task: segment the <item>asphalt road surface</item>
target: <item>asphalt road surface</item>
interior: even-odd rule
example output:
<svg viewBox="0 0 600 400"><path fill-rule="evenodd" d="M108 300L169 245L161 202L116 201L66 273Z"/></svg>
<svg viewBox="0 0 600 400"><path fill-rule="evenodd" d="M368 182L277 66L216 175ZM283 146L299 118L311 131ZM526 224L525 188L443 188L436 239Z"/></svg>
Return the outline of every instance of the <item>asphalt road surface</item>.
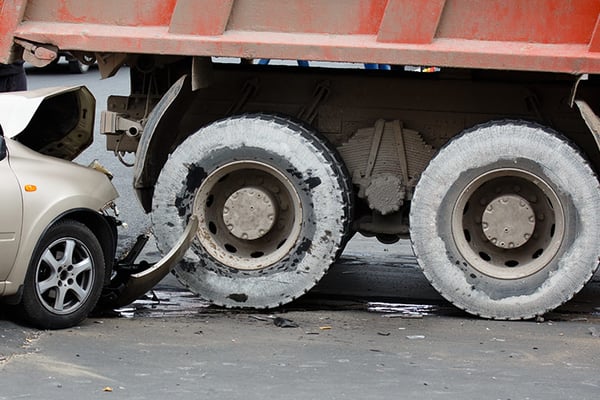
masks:
<svg viewBox="0 0 600 400"><path fill-rule="evenodd" d="M600 279L597 275L574 300L536 321L508 322L477 319L456 310L431 288L416 267L410 246L405 240L393 245L382 245L368 238L353 238L339 263L335 265L321 283L304 298L283 308L266 312L238 312L213 308L183 289L171 276L163 281L152 294L110 315L94 315L78 327L59 331L39 331L20 325L0 311L0 400L7 399L267 399L597 399L600 393ZM95 157L115 172L120 196L119 205L131 231L121 233L126 240L150 225L131 191L131 171L120 166L113 155L105 151L102 138L98 138L94 146L77 160L85 164ZM57 71L29 73L30 88L85 83L98 98L98 110L103 108L107 94L128 94L127 73L102 82L95 70L76 76ZM159 256L151 246L143 256L151 259Z"/></svg>

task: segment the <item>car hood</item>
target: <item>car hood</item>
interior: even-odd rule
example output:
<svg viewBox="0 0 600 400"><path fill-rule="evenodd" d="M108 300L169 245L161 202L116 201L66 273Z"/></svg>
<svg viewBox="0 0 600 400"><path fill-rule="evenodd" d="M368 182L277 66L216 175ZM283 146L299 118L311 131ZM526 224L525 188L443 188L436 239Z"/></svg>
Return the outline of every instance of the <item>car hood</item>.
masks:
<svg viewBox="0 0 600 400"><path fill-rule="evenodd" d="M72 160L91 144L93 140L93 135L95 111L95 98L85 86L75 86L71 87L58 87L19 92L0 93L0 125L6 137L11 138L40 153L67 160Z"/></svg>

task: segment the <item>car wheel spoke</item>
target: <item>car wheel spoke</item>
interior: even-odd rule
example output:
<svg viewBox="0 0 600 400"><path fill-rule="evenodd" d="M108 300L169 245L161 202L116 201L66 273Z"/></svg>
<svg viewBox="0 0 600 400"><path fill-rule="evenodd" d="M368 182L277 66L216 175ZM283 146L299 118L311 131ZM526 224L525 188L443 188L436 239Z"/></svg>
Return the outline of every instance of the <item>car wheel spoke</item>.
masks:
<svg viewBox="0 0 600 400"><path fill-rule="evenodd" d="M41 260L43 262L47 264L52 270L53 275L56 275L59 267L60 261L55 258L55 257L49 249L47 249L43 254Z"/></svg>
<svg viewBox="0 0 600 400"><path fill-rule="evenodd" d="M56 293L57 295L54 303L54 307L52 307L58 311L63 311L64 307L65 299L68 289L65 287L58 286L56 289Z"/></svg>
<svg viewBox="0 0 600 400"><path fill-rule="evenodd" d="M65 243L65 248L63 257L61 261L66 265L71 265L73 262L73 256L76 246L76 244L74 240L66 240Z"/></svg>
<svg viewBox="0 0 600 400"><path fill-rule="evenodd" d="M78 300L78 301L82 301L87 295L87 291L78 284L76 283L71 286L71 290L74 292Z"/></svg>
<svg viewBox="0 0 600 400"><path fill-rule="evenodd" d="M41 295L45 293L49 290L58 287L58 276L54 271L51 276L45 280L38 283L38 289Z"/></svg>
<svg viewBox="0 0 600 400"><path fill-rule="evenodd" d="M90 258L86 258L76 264L73 264L73 272L72 270L73 276L77 279L82 273L86 273L92 270L93 264Z"/></svg>

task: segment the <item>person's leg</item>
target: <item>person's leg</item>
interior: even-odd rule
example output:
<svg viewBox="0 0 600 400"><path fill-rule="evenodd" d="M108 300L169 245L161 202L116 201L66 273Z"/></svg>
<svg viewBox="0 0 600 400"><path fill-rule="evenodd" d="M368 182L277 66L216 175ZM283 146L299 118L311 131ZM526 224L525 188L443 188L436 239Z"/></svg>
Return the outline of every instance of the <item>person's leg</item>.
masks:
<svg viewBox="0 0 600 400"><path fill-rule="evenodd" d="M27 90L27 82L26 75L23 70L21 73L9 76L6 80L6 87L4 91L22 91Z"/></svg>

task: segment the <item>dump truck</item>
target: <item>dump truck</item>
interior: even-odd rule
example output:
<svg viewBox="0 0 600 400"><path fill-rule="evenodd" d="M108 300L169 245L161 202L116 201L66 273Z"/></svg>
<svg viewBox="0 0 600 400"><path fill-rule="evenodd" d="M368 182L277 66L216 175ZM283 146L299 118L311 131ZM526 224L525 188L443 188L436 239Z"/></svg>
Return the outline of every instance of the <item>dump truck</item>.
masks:
<svg viewBox="0 0 600 400"><path fill-rule="evenodd" d="M283 305L303 295L321 279L355 233L372 236L384 243L410 238L420 267L434 288L450 302L469 313L489 319L532 319L568 301L589 281L599 265L600 193L597 174L600 163L599 75L600 71L600 0L128 0L2 0L1 6L0 63L22 59L41 67L65 51L87 64L96 63L103 78L109 78L123 67L129 67L131 92L129 96L109 96L99 132L106 135L107 148L120 157L134 153L133 184L143 209L150 214L158 246L164 253L176 246L191 218L198 219L193 244L173 272L182 283L200 296L224 307L268 308Z"/></svg>

